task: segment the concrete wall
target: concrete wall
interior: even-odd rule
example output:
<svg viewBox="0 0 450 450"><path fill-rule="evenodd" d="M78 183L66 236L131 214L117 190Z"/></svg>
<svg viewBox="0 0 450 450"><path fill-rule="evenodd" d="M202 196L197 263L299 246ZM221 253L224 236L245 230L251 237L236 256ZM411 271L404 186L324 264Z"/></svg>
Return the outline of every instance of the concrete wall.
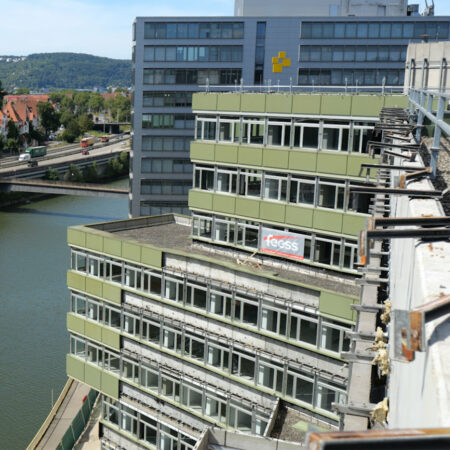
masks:
<svg viewBox="0 0 450 450"><path fill-rule="evenodd" d="M407 0L379 0L375 2L368 0L323 0L313 3L308 0L282 0L276 2L272 0L235 0L234 16L289 16L296 15L305 17L314 16L406 16L407 6ZM386 8L377 8L383 6Z"/></svg>
<svg viewBox="0 0 450 450"><path fill-rule="evenodd" d="M402 362L394 359L392 344L390 345L391 371L388 387L390 412L388 418L389 428L435 427L450 426L450 314L427 324L426 330L427 352L415 352L415 359L411 362ZM450 295L450 242L442 240L423 242L413 239L391 240L390 283L390 298L393 303L393 309L409 310L446 295ZM442 207L438 201L421 199L411 200L405 196L392 196L391 209L397 217L426 217L443 215ZM410 189L432 190L431 181L423 180L408 184ZM391 324L390 337L394 331Z"/></svg>
<svg viewBox="0 0 450 450"><path fill-rule="evenodd" d="M450 86L450 69L449 65L450 57L450 41L425 43L410 44L408 47L406 63L405 81L404 88L406 94L408 87L413 87L418 89L423 86L432 89L436 89L442 86ZM442 76L440 66L444 57L446 59ZM428 62L428 70L426 67L426 59Z"/></svg>

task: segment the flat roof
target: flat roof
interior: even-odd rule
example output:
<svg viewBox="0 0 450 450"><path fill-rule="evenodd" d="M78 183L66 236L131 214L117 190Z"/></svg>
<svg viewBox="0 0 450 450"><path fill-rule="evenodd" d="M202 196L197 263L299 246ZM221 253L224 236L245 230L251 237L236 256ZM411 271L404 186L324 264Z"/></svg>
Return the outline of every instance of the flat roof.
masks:
<svg viewBox="0 0 450 450"><path fill-rule="evenodd" d="M191 236L191 217L172 214L148 217L90 225L88 227L112 233L122 238L127 239L154 246L164 251L182 255L187 257L203 259L207 258L213 262L236 265L235 270L244 270L255 275L268 275L272 277L280 277L280 283L285 280L303 284L312 289L316 288L333 291L340 294L358 297L360 292L360 287L356 284L357 276L314 267L285 259L250 253L233 247L222 246L207 242L193 240Z"/></svg>

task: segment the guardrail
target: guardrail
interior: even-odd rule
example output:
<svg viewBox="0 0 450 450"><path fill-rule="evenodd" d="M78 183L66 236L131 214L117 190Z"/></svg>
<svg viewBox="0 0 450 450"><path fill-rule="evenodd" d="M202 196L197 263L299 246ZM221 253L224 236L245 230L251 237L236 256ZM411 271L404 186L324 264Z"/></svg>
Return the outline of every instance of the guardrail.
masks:
<svg viewBox="0 0 450 450"><path fill-rule="evenodd" d="M27 448L27 450L34 450L37 446L46 432L50 424L56 415L58 410L66 396L75 379L69 378L66 384L60 394L57 400L46 419Z"/></svg>

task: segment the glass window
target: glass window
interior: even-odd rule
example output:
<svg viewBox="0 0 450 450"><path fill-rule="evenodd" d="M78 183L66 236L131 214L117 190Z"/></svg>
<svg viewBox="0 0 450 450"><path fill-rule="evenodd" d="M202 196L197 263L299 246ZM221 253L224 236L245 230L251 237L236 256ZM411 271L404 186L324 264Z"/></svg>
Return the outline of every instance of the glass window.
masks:
<svg viewBox="0 0 450 450"><path fill-rule="evenodd" d="M369 23L369 28L368 37L371 38L379 38L380 36L380 24L378 23Z"/></svg>
<svg viewBox="0 0 450 450"><path fill-rule="evenodd" d="M368 36L368 24L366 23L358 23L357 26L357 37L360 38L367 38Z"/></svg>

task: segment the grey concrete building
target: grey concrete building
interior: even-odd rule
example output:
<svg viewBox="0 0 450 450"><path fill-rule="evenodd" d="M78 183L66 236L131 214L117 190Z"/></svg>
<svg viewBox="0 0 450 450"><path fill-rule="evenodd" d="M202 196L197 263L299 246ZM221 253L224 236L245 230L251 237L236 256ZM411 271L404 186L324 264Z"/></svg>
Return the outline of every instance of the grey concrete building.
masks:
<svg viewBox="0 0 450 450"><path fill-rule="evenodd" d="M133 70L134 95L133 116L133 146L130 209L130 215L134 217L168 212L187 213L187 193L192 184L192 167L189 161L189 145L194 136L195 122L191 106L191 96L194 91L205 90L205 85L221 85L223 90L236 90L239 86L298 85L313 89L320 85L336 89L356 85L378 89L383 85L403 87L407 44L412 41L419 42L425 38L431 41L448 39L450 17L395 15L360 17L355 9L354 16L343 16L303 17L242 17L138 17L134 23Z"/></svg>

